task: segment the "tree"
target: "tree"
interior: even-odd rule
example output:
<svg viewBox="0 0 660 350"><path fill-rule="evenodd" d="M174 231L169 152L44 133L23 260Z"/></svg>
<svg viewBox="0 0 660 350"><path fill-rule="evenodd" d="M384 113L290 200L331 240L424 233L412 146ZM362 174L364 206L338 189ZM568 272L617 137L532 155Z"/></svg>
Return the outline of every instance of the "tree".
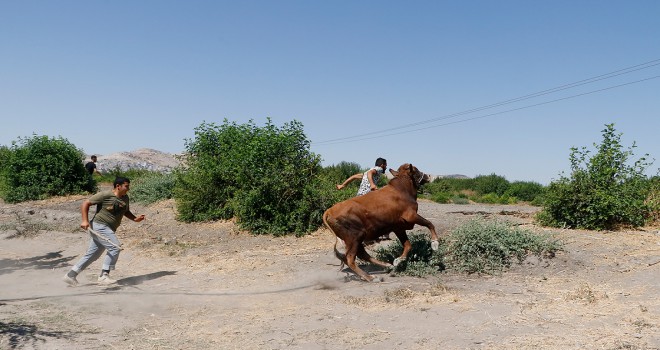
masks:
<svg viewBox="0 0 660 350"><path fill-rule="evenodd" d="M622 134L616 134L613 124L606 124L602 131L603 139L601 144L594 144L598 152L593 157L589 157L590 151L584 147L580 149L573 147L570 154L571 170L570 177L561 176L559 180L552 182L547 189L543 208L538 217L540 222L549 226L600 230L613 229L623 225L636 227L643 226L654 209L646 202L651 190L651 182L643 173L652 163L647 161L648 154L631 164L629 162L634 155L635 143L625 151L620 141Z"/></svg>
<svg viewBox="0 0 660 350"><path fill-rule="evenodd" d="M84 153L64 138L33 135L28 138L19 138L18 142L13 142L11 148L2 152L2 164L0 168L0 175L2 184L0 193L6 202L13 203L29 200L35 200L49 197L80 193L85 191L90 192L96 191L96 184L83 166Z"/></svg>
<svg viewBox="0 0 660 350"><path fill-rule="evenodd" d="M319 156L309 151L310 143L303 132L301 123L294 121L277 128L269 119L264 127L257 127L252 120L244 125L225 120L221 126L205 122L195 129L195 139L186 141L186 150L183 161L185 166L175 171L176 180L174 195L177 205L179 219L186 222L236 218L239 226L255 233L266 233L283 234L291 232L302 233L316 229L321 223L322 211L331 204L319 195L320 182L319 175L322 169Z"/></svg>

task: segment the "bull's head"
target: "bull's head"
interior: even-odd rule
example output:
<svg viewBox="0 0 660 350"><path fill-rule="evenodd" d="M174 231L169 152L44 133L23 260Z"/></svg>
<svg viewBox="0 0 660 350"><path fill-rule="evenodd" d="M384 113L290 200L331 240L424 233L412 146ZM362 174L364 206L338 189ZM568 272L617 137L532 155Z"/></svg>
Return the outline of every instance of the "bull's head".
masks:
<svg viewBox="0 0 660 350"><path fill-rule="evenodd" d="M430 177L411 164L407 163L400 166L398 170L389 169L391 173L395 178L401 176L405 174L411 178L416 187L418 187L426 183L430 182Z"/></svg>

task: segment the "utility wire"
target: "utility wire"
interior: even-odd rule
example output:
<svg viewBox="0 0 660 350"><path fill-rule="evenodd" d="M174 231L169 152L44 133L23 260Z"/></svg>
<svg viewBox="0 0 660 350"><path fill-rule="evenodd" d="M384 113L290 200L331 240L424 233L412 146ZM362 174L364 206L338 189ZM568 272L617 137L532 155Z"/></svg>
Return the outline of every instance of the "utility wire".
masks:
<svg viewBox="0 0 660 350"><path fill-rule="evenodd" d="M348 142L372 139L377 137L366 137L371 135L375 135L425 124L436 122L442 120L449 119L468 114L525 100L557 92L603 80L645 69L660 65L660 59L650 61L586 79L549 89L496 103L448 115L408 124L372 132L317 142L314 145L336 144L342 141ZM605 89L594 91L595 92L611 89L606 87ZM547 102L548 103L563 100L558 98L558 100ZM466 120L478 119L483 117L471 118ZM454 124L454 123L443 124L443 125ZM573 97L585 95L581 94ZM529 107L523 107L519 109L528 108ZM628 85L623 83L621 86ZM416 131L420 129L409 130ZM518 110L517 108L510 111ZM505 111L497 114L505 113ZM533 105L534 106L546 103ZM399 132L398 134L406 132ZM645 81L643 80L637 82Z"/></svg>
<svg viewBox="0 0 660 350"><path fill-rule="evenodd" d="M324 145L328 145L353 142L375 139L383 137L403 134L435 128L443 126L455 124L489 117L520 110L526 109L556 102L566 100L583 96L600 92L638 83L654 79L660 78L660 75L651 77L635 81L608 87L583 93L534 104L512 109L475 117L468 118L436 125L428 126L421 128L391 133L383 135L366 137L367 135L371 135L374 133L364 134L364 137L347 140L346 138L342 139L337 139L334 141L325 141ZM388 129L388 131L396 130L397 128Z"/></svg>

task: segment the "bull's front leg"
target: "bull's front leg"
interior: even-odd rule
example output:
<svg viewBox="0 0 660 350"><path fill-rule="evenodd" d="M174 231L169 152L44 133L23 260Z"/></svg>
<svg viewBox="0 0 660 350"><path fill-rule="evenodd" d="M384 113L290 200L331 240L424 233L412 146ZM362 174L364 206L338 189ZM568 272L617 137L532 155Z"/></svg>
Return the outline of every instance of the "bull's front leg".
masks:
<svg viewBox="0 0 660 350"><path fill-rule="evenodd" d="M396 235L403 247L403 251L401 255L397 258L394 260L393 264L395 267L397 266L402 262L406 260L409 253L412 248L412 245L404 229L401 231L395 231Z"/></svg>
<svg viewBox="0 0 660 350"><path fill-rule="evenodd" d="M428 220L417 214L416 217L415 224L420 225L426 227L430 230L431 236L431 244L432 250L436 251L439 247L439 243L436 231L434 225Z"/></svg>

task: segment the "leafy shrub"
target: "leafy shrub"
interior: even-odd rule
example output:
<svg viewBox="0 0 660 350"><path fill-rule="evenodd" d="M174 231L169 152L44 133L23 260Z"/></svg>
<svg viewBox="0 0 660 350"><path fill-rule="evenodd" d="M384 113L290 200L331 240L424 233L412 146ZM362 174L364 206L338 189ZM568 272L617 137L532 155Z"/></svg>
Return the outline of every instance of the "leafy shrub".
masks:
<svg viewBox="0 0 660 350"><path fill-rule="evenodd" d="M513 204L517 203L516 197L510 197L506 194L499 196L494 193L488 193L482 196L477 196L472 199L476 202L491 204Z"/></svg>
<svg viewBox="0 0 660 350"><path fill-rule="evenodd" d="M134 180L131 179L131 199L137 202L148 204L163 200L172 198L175 182L174 174L168 174L153 172L148 175L144 175Z"/></svg>
<svg viewBox="0 0 660 350"><path fill-rule="evenodd" d="M522 201L528 202L532 202L537 196L542 195L545 189L544 186L538 183L529 181L513 181L508 187L504 194L510 197L514 197Z"/></svg>
<svg viewBox="0 0 660 350"><path fill-rule="evenodd" d="M344 180L353 175L357 173L362 173L367 170L362 168L356 163L343 161L337 164L325 167L323 172L325 177L337 184L341 184ZM351 183L352 186L354 183Z"/></svg>
<svg viewBox="0 0 660 350"><path fill-rule="evenodd" d="M303 132L301 123L294 121L277 129L269 119L264 127L256 127L252 121L245 124L230 123L226 119L222 125L204 123L195 129L195 139L186 141L186 150L183 161L184 166L174 172L176 180L174 195L177 205L179 219L186 222L236 218L240 227L255 233L285 234L291 232L301 234L316 229L321 223L322 212L330 205L332 199L324 196L335 186L322 190L320 157L309 151L310 144Z"/></svg>
<svg viewBox="0 0 660 350"><path fill-rule="evenodd" d="M652 182L642 174L651 165L644 156L629 166L629 160L633 155L634 143L627 151L623 150L620 140L621 134L615 134L614 124L607 124L603 132L603 140L600 145L596 144L597 152L593 157L589 157L589 151L584 147L580 149L572 148L570 156L571 168L570 178L563 176L550 184L544 196L543 210L537 215L538 221L542 224L551 226L600 230L607 229L615 229L620 226L629 226L636 227L643 226L650 217L653 209L647 200L652 190Z"/></svg>
<svg viewBox="0 0 660 350"><path fill-rule="evenodd" d="M487 221L481 217L467 222L453 230L446 239L440 239L440 246L437 251L433 251L427 234L422 232L413 232L408 235L412 246L407 261L398 266L395 273L413 276L422 277L444 270L452 270L469 273L483 273L490 274L503 271L511 265L514 260L521 262L531 254L539 256L553 257L556 252L562 249L562 243L550 236L544 235L538 235L505 222L493 221ZM376 259L392 263L402 253L403 247L399 241L395 239L392 243L376 248Z"/></svg>
<svg viewBox="0 0 660 350"><path fill-rule="evenodd" d="M444 240L440 240L440 248L436 251L432 250L428 234L421 232L414 232L407 234L412 246L407 260L398 266L395 272L399 274L418 277L422 277L445 269L443 258L445 250ZM403 253L403 247L399 240L397 239L388 244L377 248L375 252L377 259L391 263Z"/></svg>
<svg viewBox="0 0 660 350"><path fill-rule="evenodd" d="M660 176L655 176L650 179L650 190L645 203L649 206L650 210L647 221L652 224L660 224Z"/></svg>
<svg viewBox="0 0 660 350"><path fill-rule="evenodd" d="M19 138L18 142L13 142L11 149L2 151L3 163L1 172L3 184L0 188L5 200L10 203L47 198L51 196L58 196L85 192L96 192L96 183L83 167L84 153L67 140L60 137L56 138L34 135L29 138Z"/></svg>
<svg viewBox="0 0 660 350"><path fill-rule="evenodd" d="M438 193L434 193L427 197L433 201L437 203L442 203L440 204L448 203L450 200L451 194L446 192L436 192Z"/></svg>
<svg viewBox="0 0 660 350"><path fill-rule="evenodd" d="M11 156L11 150L6 146L0 146L0 198L5 198L9 187L7 183L8 182L7 173L9 170L8 163L9 165L9 160Z"/></svg>
<svg viewBox="0 0 660 350"><path fill-rule="evenodd" d="M489 274L502 271L510 266L514 258L520 263L530 254L554 256L555 252L561 249L561 243L548 236L541 236L503 222L491 222L481 218L472 220L452 231L447 247L448 254L445 260L448 268L469 273L485 273Z"/></svg>
<svg viewBox="0 0 660 350"><path fill-rule="evenodd" d="M429 184L425 184L422 188L423 196L440 203L446 203L451 200L453 202L459 204L467 204L470 200L480 203L503 204L515 204L519 200L533 202L537 196L542 196L545 189L543 185L533 182L524 182L520 181L509 183L504 177L493 174L485 176L481 175L473 179L449 178L437 178ZM452 199L458 196L466 199L455 201Z"/></svg>
<svg viewBox="0 0 660 350"><path fill-rule="evenodd" d="M480 175L474 178L474 188L478 193L483 194L488 194L493 193L497 195L497 196L501 196L505 193L509 186L509 182L503 177L498 175L493 174L489 175Z"/></svg>

